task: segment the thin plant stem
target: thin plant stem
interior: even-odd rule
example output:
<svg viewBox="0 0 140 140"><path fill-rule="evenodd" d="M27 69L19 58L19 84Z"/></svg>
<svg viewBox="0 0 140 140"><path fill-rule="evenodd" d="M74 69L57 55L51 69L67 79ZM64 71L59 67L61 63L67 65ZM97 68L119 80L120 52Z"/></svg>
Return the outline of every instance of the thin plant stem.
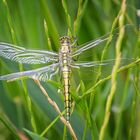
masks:
<svg viewBox="0 0 140 140"><path fill-rule="evenodd" d="M88 0L84 0L83 2L83 0L79 0L78 9L75 21L74 22L74 35L75 37L78 33L80 28L82 18L85 12L85 10L87 6Z"/></svg>
<svg viewBox="0 0 140 140"><path fill-rule="evenodd" d="M59 49L60 45L59 39L59 35L57 31L56 27L52 18L51 13L49 10L49 8L46 2L47 1L42 0L40 1L44 11L45 19L46 23L47 23L49 35L50 35L55 45L56 49Z"/></svg>
<svg viewBox="0 0 140 140"><path fill-rule="evenodd" d="M26 85L24 81L22 80L21 79L21 83L23 87L24 91L25 102L27 103L27 106L30 116L32 128L33 128L36 133L37 131L36 124L34 118L34 116L32 110L32 105L31 100L27 91ZM7 2L6 0L3 0L3 2L6 8L7 12L8 23L9 25L12 38L14 44L17 44L16 35L12 26L12 20L10 14L10 13ZM19 64L19 68L21 72L23 69L22 64Z"/></svg>
<svg viewBox="0 0 140 140"><path fill-rule="evenodd" d="M14 137L18 140L20 140L20 138L17 132L17 129L15 127L10 121L7 117L8 116L6 116L2 113L0 111L0 122L4 124L7 129L11 132L11 135L12 133Z"/></svg>
<svg viewBox="0 0 140 140"><path fill-rule="evenodd" d="M65 0L62 0L62 5L64 9L65 13L65 15L68 27L68 36L72 37L73 33L72 28L71 18L68 12L68 10L67 5Z"/></svg>
<svg viewBox="0 0 140 140"><path fill-rule="evenodd" d="M100 85L110 79L111 79L111 75L108 76L98 81L93 87L89 89L84 93L83 94L83 95L79 97L79 100L81 100L90 95L90 93L91 95L93 91ZM125 66L123 66L117 70L117 73L119 73L126 70L131 68L135 66L137 66L138 63L140 63L140 58L135 61Z"/></svg>
<svg viewBox="0 0 140 140"><path fill-rule="evenodd" d="M42 137L48 132L48 131L57 121L61 116L60 115L58 116L53 120L55 121L52 121L50 125L39 135ZM66 112L61 113L64 114Z"/></svg>
<svg viewBox="0 0 140 140"><path fill-rule="evenodd" d="M126 6L125 0L123 0L121 9L121 13L119 19L119 23L120 29L119 34L116 45L116 58L115 65L114 65L111 77L111 89L108 97L107 100L106 106L104 119L103 124L101 128L99 136L99 140L104 140L105 136L106 129L109 121L110 116L110 112L111 106L115 93L117 85L117 70L118 70L121 58L121 53L120 51L123 38L125 30L124 32L124 28L123 26L124 22L124 17Z"/></svg>
<svg viewBox="0 0 140 140"><path fill-rule="evenodd" d="M58 106L55 102L56 101L54 101L51 99L46 91L38 80L34 80L37 85L38 85L42 92L47 98L49 103L52 105L55 110L59 115L60 116L60 120L66 125L69 130L69 131L71 134L74 140L78 140L77 139L76 135L70 123L66 121L66 120L63 115L63 112L62 114Z"/></svg>

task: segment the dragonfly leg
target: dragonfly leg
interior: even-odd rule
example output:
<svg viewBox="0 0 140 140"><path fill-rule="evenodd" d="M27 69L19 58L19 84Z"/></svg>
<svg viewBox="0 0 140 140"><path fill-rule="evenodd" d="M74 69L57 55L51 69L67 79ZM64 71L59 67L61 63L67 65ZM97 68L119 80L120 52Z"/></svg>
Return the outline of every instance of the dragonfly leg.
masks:
<svg viewBox="0 0 140 140"><path fill-rule="evenodd" d="M57 68L56 71L54 69L53 73L50 74L49 79L51 80L53 76L57 74L59 72L59 68Z"/></svg>
<svg viewBox="0 0 140 140"><path fill-rule="evenodd" d="M80 67L79 66L69 65L73 68L76 68L80 69Z"/></svg>
<svg viewBox="0 0 140 140"><path fill-rule="evenodd" d="M72 38L74 39L74 40L70 46L70 47L75 48L77 48L78 43L77 42L77 36ZM75 46L75 44L76 44L76 45Z"/></svg>

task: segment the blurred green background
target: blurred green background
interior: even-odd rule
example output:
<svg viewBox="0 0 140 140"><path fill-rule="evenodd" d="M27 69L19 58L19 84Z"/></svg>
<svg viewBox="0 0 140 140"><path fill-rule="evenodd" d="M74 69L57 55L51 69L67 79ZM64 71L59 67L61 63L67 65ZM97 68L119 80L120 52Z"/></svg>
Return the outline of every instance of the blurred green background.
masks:
<svg viewBox="0 0 140 140"><path fill-rule="evenodd" d="M108 1L104 0L100 1L96 0L77 0L65 1L57 0L53 1L49 0L26 0L22 1L16 0L0 0L0 42L4 42L18 45L27 48L34 49L59 51L59 37L66 35L73 37L77 37L78 44L82 44L97 38L111 31L112 25L120 10L121 6L121 0ZM0 81L0 140L12 140L19 139L19 135L28 135L32 139L43 139L40 134L50 125L47 131L44 135L44 138L52 140L57 139L72 139L71 135L64 125L58 118L54 124L53 122L58 115L52 106L48 102L47 98L43 94L33 80L29 79L6 83L6 81ZM106 80L101 84L100 84L86 96L84 98L84 93L95 85L97 81L103 77L96 79L97 73L92 71L92 76L90 75L91 71L84 70L79 74L79 78L74 74L71 84L72 95L75 102L75 106L72 114L70 120L73 129L76 135L79 140L98 140L101 128L103 123L107 97L111 87L111 80ZM108 125L106 130L104 140L127 140L140 139L140 113L139 109L140 105L140 75L139 70L140 66L136 63L131 69L127 69L117 75L117 87L113 101ZM133 24L135 29L131 32L126 32L122 47L122 57L138 59L140 55L140 41L138 37L138 27L140 23L140 17L137 16L137 11L140 7L140 2L135 0L126 0L127 7L125 13L125 24ZM54 100L63 112L63 94L57 92L60 87L61 89L61 77L57 83L42 83L52 100ZM26 67L2 58L0 59L0 75L2 75L27 69ZM88 58L88 53L83 56L86 61L96 60L100 60L105 44L98 49L93 50L94 55ZM110 47L105 54L105 59L115 59L115 47ZM103 73L107 73L103 78L111 74L111 67L106 66L102 71ZM81 89L76 93L76 89L80 83ZM27 68L36 68L36 66L34 65ZM64 4L68 7L64 9ZM77 15L78 10L80 14ZM45 21L46 27L44 24Z"/></svg>

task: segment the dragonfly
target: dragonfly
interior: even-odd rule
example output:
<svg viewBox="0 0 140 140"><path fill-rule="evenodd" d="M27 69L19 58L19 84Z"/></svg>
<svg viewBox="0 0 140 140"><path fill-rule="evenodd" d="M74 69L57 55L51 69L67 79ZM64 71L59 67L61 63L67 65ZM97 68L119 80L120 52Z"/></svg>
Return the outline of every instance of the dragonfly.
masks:
<svg viewBox="0 0 140 140"><path fill-rule="evenodd" d="M79 56L85 51L95 47L102 43L107 41L109 39L110 35L111 34L108 34L95 40L85 44L85 45L78 46L78 49L74 49L76 45L75 45L77 41L75 40L72 42L71 38L68 36L64 36L60 38L60 48L58 53L56 52L44 50L36 50L26 49L22 47L16 45L0 42L0 56L10 60L13 61L24 64L45 64L45 66L40 68L14 73L9 74L0 76L0 80L15 80L19 78L26 77L41 81L45 81L53 79L53 76L58 75L56 74L61 73L62 80L63 86L65 107L66 121L69 122L70 115L71 111L70 112L71 107L71 103L70 84L71 86L70 79L72 71L72 68L80 69L81 67L86 68L105 65L109 63L109 61L101 62L97 61L85 62L81 62L75 61L75 59L74 58Z"/></svg>

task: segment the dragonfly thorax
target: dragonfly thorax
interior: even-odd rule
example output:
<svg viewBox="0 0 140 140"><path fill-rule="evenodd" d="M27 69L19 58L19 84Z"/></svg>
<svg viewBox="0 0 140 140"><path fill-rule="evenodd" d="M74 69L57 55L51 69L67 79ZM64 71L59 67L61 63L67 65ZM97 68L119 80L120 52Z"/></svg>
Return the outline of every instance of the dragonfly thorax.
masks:
<svg viewBox="0 0 140 140"><path fill-rule="evenodd" d="M70 46L71 40L68 36L64 36L60 38L60 42L61 46L60 51L61 55L63 53L67 53L66 54L71 52L71 47Z"/></svg>
<svg viewBox="0 0 140 140"><path fill-rule="evenodd" d="M71 55L72 52L70 42L70 38L67 36L62 37L60 39L61 47L59 51L59 62L61 70L63 73L65 71L66 72L70 71L70 65L72 60Z"/></svg>

